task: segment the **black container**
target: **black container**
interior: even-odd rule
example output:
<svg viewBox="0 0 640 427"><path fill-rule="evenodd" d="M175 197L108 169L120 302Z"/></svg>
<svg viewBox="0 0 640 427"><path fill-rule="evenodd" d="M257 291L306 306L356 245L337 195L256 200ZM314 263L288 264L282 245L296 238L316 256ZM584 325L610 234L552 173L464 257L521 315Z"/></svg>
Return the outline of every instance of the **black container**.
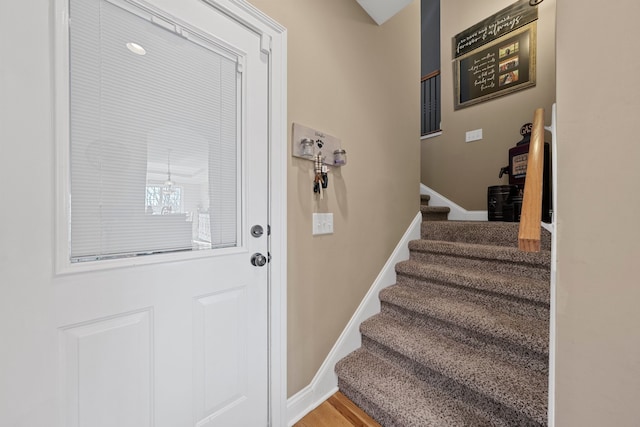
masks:
<svg viewBox="0 0 640 427"><path fill-rule="evenodd" d="M520 222L521 214L523 199L522 193L518 189L518 195L513 197L512 200L514 216L513 220L516 222Z"/></svg>
<svg viewBox="0 0 640 427"><path fill-rule="evenodd" d="M488 187L487 199L488 209L488 221L497 221L512 222L516 221L516 216L514 210L514 199L519 195L519 191L517 185L500 185ZM521 207L521 198L520 200L520 209Z"/></svg>

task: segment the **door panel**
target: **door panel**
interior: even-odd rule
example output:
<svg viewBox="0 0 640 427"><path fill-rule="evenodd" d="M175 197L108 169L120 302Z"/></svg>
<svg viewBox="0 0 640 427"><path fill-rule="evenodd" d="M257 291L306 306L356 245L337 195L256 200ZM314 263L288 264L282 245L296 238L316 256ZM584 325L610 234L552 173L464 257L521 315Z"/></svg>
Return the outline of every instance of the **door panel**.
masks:
<svg viewBox="0 0 640 427"><path fill-rule="evenodd" d="M90 425L107 427L112 426L132 427L152 425L153 368L152 323L152 310L146 310L141 312L125 314L63 329L60 334L60 344L62 365L61 369L67 397L66 418L68 427ZM112 349L120 349L115 353Z"/></svg>
<svg viewBox="0 0 640 427"><path fill-rule="evenodd" d="M196 390L195 401L198 406L197 413L201 420L235 405L247 397L247 373L245 369L247 358L247 338L246 288L235 288L211 295L194 298L194 354L195 358L194 375Z"/></svg>

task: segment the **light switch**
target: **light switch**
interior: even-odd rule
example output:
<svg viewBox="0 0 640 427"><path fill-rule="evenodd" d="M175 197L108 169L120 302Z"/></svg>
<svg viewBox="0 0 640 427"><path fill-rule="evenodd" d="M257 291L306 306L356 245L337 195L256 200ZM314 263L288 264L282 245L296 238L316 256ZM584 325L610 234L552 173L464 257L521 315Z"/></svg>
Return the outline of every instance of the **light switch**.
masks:
<svg viewBox="0 0 640 427"><path fill-rule="evenodd" d="M482 128L478 129L466 132L465 138L465 142L470 142L478 140L481 140L483 137Z"/></svg>
<svg viewBox="0 0 640 427"><path fill-rule="evenodd" d="M313 213L313 220L312 218L313 225L313 229L312 234L314 235L333 234L333 213Z"/></svg>

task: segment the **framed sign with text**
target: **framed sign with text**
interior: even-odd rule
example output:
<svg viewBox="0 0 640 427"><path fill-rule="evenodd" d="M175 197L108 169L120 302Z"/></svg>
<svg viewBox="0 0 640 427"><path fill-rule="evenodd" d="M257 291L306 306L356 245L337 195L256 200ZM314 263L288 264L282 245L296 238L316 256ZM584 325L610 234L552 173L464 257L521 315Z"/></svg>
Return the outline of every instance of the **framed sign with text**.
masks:
<svg viewBox="0 0 640 427"><path fill-rule="evenodd" d="M536 82L536 23L532 22L493 41L456 58L453 64L455 92L454 109L459 109L534 86Z"/></svg>

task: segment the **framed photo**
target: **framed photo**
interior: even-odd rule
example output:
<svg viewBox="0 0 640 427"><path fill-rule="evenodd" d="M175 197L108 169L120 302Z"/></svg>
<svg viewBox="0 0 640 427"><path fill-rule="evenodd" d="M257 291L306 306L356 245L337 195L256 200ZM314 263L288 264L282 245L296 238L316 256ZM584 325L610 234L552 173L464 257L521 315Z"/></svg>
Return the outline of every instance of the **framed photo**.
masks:
<svg viewBox="0 0 640 427"><path fill-rule="evenodd" d="M536 22L532 22L489 43L467 53L455 59L453 64L454 70L454 106L456 110L534 86L536 82Z"/></svg>

